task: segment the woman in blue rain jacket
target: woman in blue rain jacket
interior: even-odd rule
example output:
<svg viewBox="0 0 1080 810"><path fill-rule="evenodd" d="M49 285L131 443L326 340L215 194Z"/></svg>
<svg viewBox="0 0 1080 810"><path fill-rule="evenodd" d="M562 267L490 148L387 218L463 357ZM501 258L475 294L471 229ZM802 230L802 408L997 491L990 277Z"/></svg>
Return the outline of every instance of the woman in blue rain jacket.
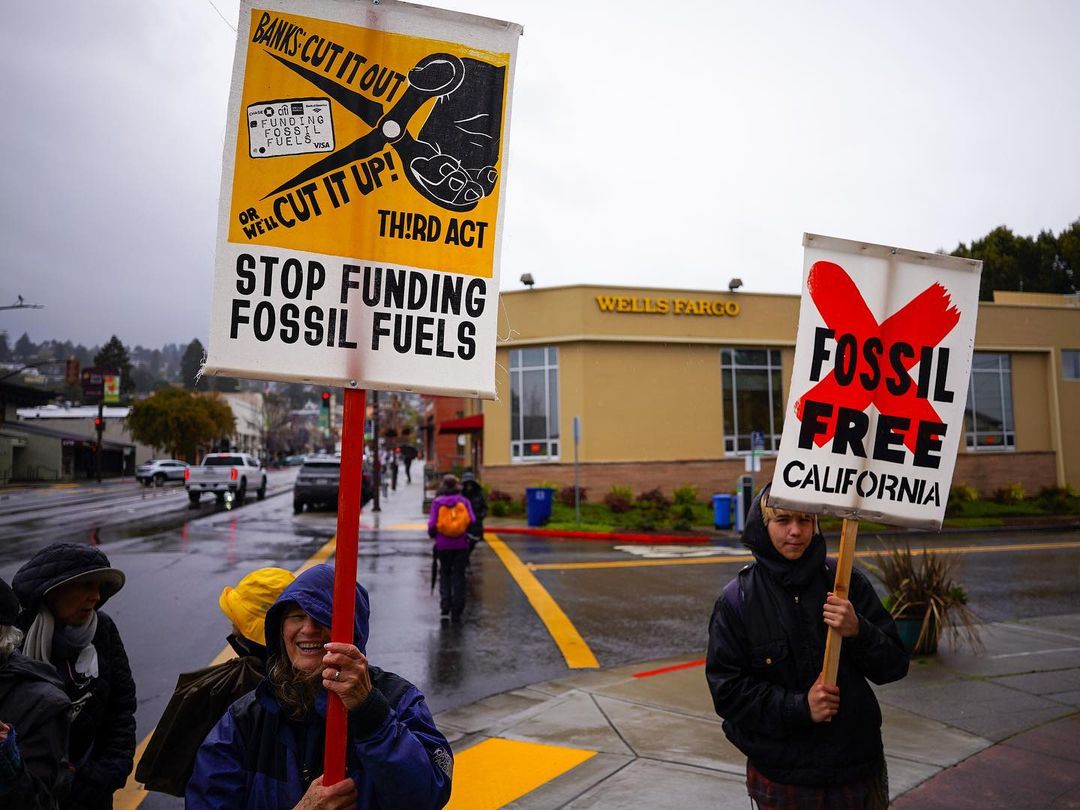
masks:
<svg viewBox="0 0 1080 810"><path fill-rule="evenodd" d="M329 644L334 568L321 564L303 573L283 591L267 614L265 625L268 660L267 678L257 689L234 703L201 745L186 793L186 808L271 810L297 808L442 808L450 797L453 758L448 742L436 727L422 693L407 680L368 664L364 652L368 635L369 605L367 592L357 584L353 644ZM346 780L329 787L322 785L323 744L328 691L338 693L347 709Z"/></svg>

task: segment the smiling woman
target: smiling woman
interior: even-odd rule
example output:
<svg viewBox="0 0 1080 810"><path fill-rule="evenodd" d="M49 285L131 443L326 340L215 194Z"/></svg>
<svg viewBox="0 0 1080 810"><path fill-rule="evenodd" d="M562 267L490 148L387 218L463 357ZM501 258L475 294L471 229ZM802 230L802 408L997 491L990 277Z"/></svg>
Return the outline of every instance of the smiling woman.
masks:
<svg viewBox="0 0 1080 810"><path fill-rule="evenodd" d="M453 757L446 739L436 728L422 693L405 679L370 665L364 652L368 634L369 605L367 591L357 584L352 643L330 643L331 603L335 569L319 564L301 574L280 595L265 617L265 634L268 656L268 678L253 692L235 702L202 743L185 797L188 810L219 807L288 810L295 807L378 807L439 808L449 799ZM326 706L333 693L347 708L346 778L330 787L322 784Z"/></svg>

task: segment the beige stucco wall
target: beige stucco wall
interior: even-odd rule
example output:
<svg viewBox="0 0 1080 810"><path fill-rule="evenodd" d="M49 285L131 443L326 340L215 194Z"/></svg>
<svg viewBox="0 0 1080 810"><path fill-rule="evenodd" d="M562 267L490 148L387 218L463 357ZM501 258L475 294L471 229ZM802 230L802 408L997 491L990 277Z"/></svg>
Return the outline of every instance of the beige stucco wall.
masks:
<svg viewBox="0 0 1080 810"><path fill-rule="evenodd" d="M507 292L501 296L497 380L499 400L483 404L485 419L484 467L509 466L509 349L549 344L559 347L561 463L573 462L572 421L574 414L582 418L581 462L599 464L723 460L723 412L719 348L740 345L774 347L782 350L782 388L785 416L800 301L799 296L591 286L580 286ZM978 465L994 465L1007 478L1010 460L1023 453L1041 481L1052 468L1058 481L1080 484L1080 382L1061 379L1060 347L1080 348L1080 308L1056 305L1042 298L1011 294L1007 303L980 304L975 350L1010 352L1013 365L1013 399L1017 439L1016 453L979 453L977 465L957 465L973 475ZM735 302L738 316L675 314L675 299L719 307ZM667 300L667 312L630 312L658 308L658 300ZM603 296L613 311L603 311L596 300Z"/></svg>
<svg viewBox="0 0 1080 810"><path fill-rule="evenodd" d="M1054 446L1052 435L1052 415L1051 411L1052 381L1050 373L1050 352L1031 353L1015 352L1011 354L1013 411L1016 435L1016 448L1017 452L1052 450Z"/></svg>

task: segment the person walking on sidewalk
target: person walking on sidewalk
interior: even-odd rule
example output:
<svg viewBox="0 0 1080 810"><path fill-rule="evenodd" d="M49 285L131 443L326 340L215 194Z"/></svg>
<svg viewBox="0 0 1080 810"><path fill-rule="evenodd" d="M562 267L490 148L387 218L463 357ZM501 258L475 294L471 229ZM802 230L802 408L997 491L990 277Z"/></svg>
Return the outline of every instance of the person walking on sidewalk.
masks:
<svg viewBox="0 0 1080 810"><path fill-rule="evenodd" d="M99 609L125 585L125 574L111 566L106 554L92 546L57 542L39 551L15 573L11 585L23 608L17 624L26 634L23 644L24 656L53 665L73 706L69 755L75 773L69 796L60 807L82 810L103 810L113 806L113 793L124 785L134 763L136 691L122 638L113 620Z"/></svg>
<svg viewBox="0 0 1080 810"><path fill-rule="evenodd" d="M754 805L765 810L796 810L803 807L884 810L888 805L888 781L882 744L880 707L867 679L881 685L905 677L909 662L893 622L864 573L852 570L848 601L832 593L836 564L826 559L825 541L815 515L769 507L767 485L750 510L742 540L756 559L725 587L714 608L710 622L706 678L727 738L747 756L747 788ZM837 628L843 639L836 687L823 684L821 676L828 627Z"/></svg>
<svg viewBox="0 0 1080 810"><path fill-rule="evenodd" d="M441 618L456 622L460 620L464 608L466 583L465 572L469 552L468 528L476 519L469 500L462 495L459 481L455 475L445 475L438 489L429 514L428 534L435 542L435 554L439 572Z"/></svg>
<svg viewBox="0 0 1080 810"><path fill-rule="evenodd" d="M475 519L467 531L468 539L468 556L470 556L484 533L484 520L488 512L488 506L482 489L474 474L470 471L464 473L461 480L461 494L469 500Z"/></svg>

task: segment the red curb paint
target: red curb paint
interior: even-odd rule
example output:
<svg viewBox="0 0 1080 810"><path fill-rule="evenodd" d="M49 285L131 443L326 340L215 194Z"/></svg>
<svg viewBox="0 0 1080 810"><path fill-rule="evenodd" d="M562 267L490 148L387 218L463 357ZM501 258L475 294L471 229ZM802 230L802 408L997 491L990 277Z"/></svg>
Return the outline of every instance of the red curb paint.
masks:
<svg viewBox="0 0 1080 810"><path fill-rule="evenodd" d="M543 529L527 527L488 527L486 531L496 534L527 534L546 537L558 538L592 540L616 540L624 542L653 544L696 543L706 544L715 538L705 535L657 535L647 534L591 532Z"/></svg>
<svg viewBox="0 0 1080 810"><path fill-rule="evenodd" d="M638 678L643 678L701 666L705 665L706 661L702 659L681 664L653 670L634 673L631 677Z"/></svg>

